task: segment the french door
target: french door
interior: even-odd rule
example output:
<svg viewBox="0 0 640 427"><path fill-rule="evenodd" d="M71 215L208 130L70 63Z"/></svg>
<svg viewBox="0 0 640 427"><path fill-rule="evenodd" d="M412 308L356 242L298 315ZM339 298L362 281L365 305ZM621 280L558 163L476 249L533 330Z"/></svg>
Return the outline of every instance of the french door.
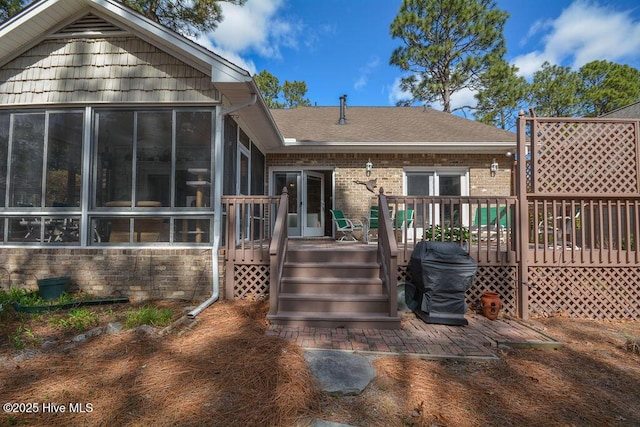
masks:
<svg viewBox="0 0 640 427"><path fill-rule="evenodd" d="M302 205L302 210L304 217L304 227L303 236L312 237L324 236L324 175L316 172L307 171L303 173L304 184L303 189L303 196L304 202Z"/></svg>
<svg viewBox="0 0 640 427"><path fill-rule="evenodd" d="M294 237L308 237L323 236L325 227L324 203L324 174L311 171L292 171L288 172L274 172L274 194L278 195L282 193L282 189L286 187L289 195L289 202L287 218L288 235Z"/></svg>

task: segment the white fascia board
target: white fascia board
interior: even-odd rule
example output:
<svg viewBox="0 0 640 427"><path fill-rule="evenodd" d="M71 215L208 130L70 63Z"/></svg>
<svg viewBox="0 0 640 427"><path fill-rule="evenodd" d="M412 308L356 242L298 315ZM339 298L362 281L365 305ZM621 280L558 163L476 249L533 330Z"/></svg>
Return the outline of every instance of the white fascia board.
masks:
<svg viewBox="0 0 640 427"><path fill-rule="evenodd" d="M31 4L14 16L0 25L0 38L2 42L0 45L0 66L11 60L21 52L38 43L44 36L43 32L48 29L44 26L52 21L50 20L55 18L58 10L63 9L67 11L72 11L82 8L82 3L86 0L68 0L66 3L61 0L43 0Z"/></svg>
<svg viewBox="0 0 640 427"><path fill-rule="evenodd" d="M1 37L16 29L36 16L44 12L58 3L61 0L54 0L44 1L32 3L16 15L11 18L0 25L0 37Z"/></svg>
<svg viewBox="0 0 640 427"><path fill-rule="evenodd" d="M231 63L223 64L219 61L211 61L211 81L214 83L247 83L252 81L252 78L249 72L238 67Z"/></svg>
<svg viewBox="0 0 640 427"><path fill-rule="evenodd" d="M298 152L320 153L323 152L370 152L374 150L378 152L395 153L433 152L438 153L500 153L511 150L512 152L516 147L516 141L510 142L398 142L333 142L329 141L325 142L312 142L298 141L294 138L285 138L283 147L276 151L281 152L293 151Z"/></svg>

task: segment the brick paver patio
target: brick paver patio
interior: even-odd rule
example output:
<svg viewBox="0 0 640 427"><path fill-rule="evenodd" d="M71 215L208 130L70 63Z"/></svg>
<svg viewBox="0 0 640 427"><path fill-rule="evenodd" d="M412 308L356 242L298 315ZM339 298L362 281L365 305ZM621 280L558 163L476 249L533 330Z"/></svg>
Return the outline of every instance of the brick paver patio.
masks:
<svg viewBox="0 0 640 427"><path fill-rule="evenodd" d="M402 329L393 330L295 327L289 326L271 325L267 332L268 335L277 336L290 341L294 341L304 349L330 349L379 354L408 355L436 359L449 358L479 360L492 360L498 358L496 351L500 345L506 345L522 347L541 347L554 348L562 344L537 329L533 323L505 317L492 321L480 315L472 313L465 316L469 323L469 326L455 326L428 324L409 312L402 323Z"/></svg>

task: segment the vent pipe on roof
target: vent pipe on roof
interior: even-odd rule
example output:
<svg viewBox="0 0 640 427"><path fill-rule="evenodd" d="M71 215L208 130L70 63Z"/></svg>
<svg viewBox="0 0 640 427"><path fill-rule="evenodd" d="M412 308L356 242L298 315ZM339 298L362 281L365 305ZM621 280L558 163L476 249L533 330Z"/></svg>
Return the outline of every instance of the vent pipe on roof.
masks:
<svg viewBox="0 0 640 427"><path fill-rule="evenodd" d="M345 94L339 98L340 100L340 116L338 124L342 125L346 124L346 117L345 113L346 107L346 101L347 95Z"/></svg>

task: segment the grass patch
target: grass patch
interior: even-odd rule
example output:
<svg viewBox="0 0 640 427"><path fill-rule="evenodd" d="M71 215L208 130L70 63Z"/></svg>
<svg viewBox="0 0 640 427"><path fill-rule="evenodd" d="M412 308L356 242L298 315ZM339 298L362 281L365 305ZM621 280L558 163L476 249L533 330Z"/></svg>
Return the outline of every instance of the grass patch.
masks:
<svg viewBox="0 0 640 427"><path fill-rule="evenodd" d="M36 335L34 333L32 329L23 324L18 326L13 332L9 334L9 340L11 344L15 349L20 350L24 349L27 345L32 346L36 346L40 344L40 338Z"/></svg>
<svg viewBox="0 0 640 427"><path fill-rule="evenodd" d="M143 325L157 326L162 327L170 324L173 314L171 309L167 308L161 308L150 305L145 305L130 312L127 316L125 324L126 328L134 328Z"/></svg>
<svg viewBox="0 0 640 427"><path fill-rule="evenodd" d="M75 330L81 332L93 327L98 326L99 322L99 316L93 312L85 308L73 308L65 315L61 317L52 317L49 319L49 323L56 327L66 330Z"/></svg>
<svg viewBox="0 0 640 427"><path fill-rule="evenodd" d="M38 292L23 288L10 288L8 291L0 290L0 305L11 305L14 303L28 307L41 306L62 305L81 301L90 300L92 296L85 293L76 293L72 294L64 292L57 298L53 300L46 300L42 298Z"/></svg>
<svg viewBox="0 0 640 427"><path fill-rule="evenodd" d="M626 341L624 346L625 350L626 350L634 354L640 354L640 337L631 337L627 336Z"/></svg>

